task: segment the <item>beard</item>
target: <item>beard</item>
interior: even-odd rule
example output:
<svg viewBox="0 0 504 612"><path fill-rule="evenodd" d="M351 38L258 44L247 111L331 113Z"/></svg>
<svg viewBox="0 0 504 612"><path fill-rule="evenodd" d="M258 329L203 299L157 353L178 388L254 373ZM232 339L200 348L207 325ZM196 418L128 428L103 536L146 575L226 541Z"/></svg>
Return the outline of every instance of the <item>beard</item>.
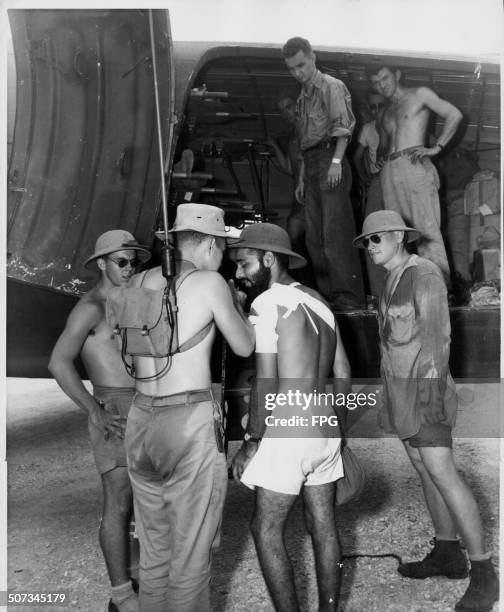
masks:
<svg viewBox="0 0 504 612"><path fill-rule="evenodd" d="M268 289L271 278L271 269L266 267L263 262L259 259L259 269L247 279L248 281L246 284L242 282L238 281L241 289L246 293L248 298L247 301L249 304L259 295Z"/></svg>
<svg viewBox="0 0 504 612"><path fill-rule="evenodd" d="M250 280L252 287L258 294L263 292L268 289L271 278L271 269L265 266L262 260L259 260L259 270L252 275L249 280Z"/></svg>

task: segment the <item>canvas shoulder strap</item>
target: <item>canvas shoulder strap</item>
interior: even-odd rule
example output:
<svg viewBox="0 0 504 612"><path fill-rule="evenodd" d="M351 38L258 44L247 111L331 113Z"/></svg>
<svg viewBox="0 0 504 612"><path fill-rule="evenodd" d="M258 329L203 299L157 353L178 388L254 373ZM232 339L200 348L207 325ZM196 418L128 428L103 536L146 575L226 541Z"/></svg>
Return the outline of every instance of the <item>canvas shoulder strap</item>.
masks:
<svg viewBox="0 0 504 612"><path fill-rule="evenodd" d="M184 352L192 348L204 340L204 339L210 332L212 328L213 324L213 320L211 320L198 332L179 346L176 351L178 353ZM178 276L176 283L176 290L178 290L184 281L193 273L197 271L197 268L194 268L187 270Z"/></svg>

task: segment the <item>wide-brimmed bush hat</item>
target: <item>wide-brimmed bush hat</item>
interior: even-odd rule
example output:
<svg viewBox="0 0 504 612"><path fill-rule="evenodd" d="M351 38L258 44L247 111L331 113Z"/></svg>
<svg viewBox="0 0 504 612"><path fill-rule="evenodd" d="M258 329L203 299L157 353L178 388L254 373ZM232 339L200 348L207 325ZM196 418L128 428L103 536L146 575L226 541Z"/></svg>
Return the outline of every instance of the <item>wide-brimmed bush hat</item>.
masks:
<svg viewBox="0 0 504 612"><path fill-rule="evenodd" d="M382 232L403 231L405 232L407 242L413 242L419 238L420 232L414 228L407 226L400 215L396 211L388 210L382 210L371 213L365 218L362 229L362 233L353 240L353 245L359 248L365 248L362 243L363 239L368 236Z"/></svg>
<svg viewBox="0 0 504 612"><path fill-rule="evenodd" d="M305 258L292 250L290 239L286 231L282 228L274 224L268 223L257 223L255 224L247 225L242 231L239 239L227 245L229 249L244 248L250 248L284 254L289 256L289 268L293 269L305 266L307 262Z"/></svg>
<svg viewBox="0 0 504 612"><path fill-rule="evenodd" d="M184 231L196 231L205 234L224 238L229 237L229 229L226 229L224 221L224 211L220 208L210 205L198 203L184 203L177 206L176 217L172 227L168 232L173 233ZM157 231L156 235L159 239L163 240L165 236L165 231Z"/></svg>
<svg viewBox="0 0 504 612"><path fill-rule="evenodd" d="M86 268L90 263L99 258L121 250L136 250L139 258L142 263L150 259L151 254L147 246L139 244L131 233L125 230L119 229L110 230L100 235L96 241L94 253L83 262Z"/></svg>

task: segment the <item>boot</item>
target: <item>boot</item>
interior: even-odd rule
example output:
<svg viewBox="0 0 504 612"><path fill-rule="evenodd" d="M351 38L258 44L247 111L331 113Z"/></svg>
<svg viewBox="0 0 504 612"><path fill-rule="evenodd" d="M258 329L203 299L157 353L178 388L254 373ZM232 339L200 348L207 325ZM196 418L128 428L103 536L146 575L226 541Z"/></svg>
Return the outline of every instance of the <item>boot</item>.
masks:
<svg viewBox="0 0 504 612"><path fill-rule="evenodd" d="M400 564L398 568L398 572L405 577L417 579L423 579L434 576L444 576L453 579L462 579L468 576L468 569L466 559L460 548L460 544L458 540L454 541L448 540L438 540L434 538L429 543L434 546L430 553L421 561Z"/></svg>
<svg viewBox="0 0 504 612"><path fill-rule="evenodd" d="M497 576L490 559L482 561L471 561L470 580L468 588L460 601L456 603L455 610L458 612L489 612L499 597L499 584Z"/></svg>

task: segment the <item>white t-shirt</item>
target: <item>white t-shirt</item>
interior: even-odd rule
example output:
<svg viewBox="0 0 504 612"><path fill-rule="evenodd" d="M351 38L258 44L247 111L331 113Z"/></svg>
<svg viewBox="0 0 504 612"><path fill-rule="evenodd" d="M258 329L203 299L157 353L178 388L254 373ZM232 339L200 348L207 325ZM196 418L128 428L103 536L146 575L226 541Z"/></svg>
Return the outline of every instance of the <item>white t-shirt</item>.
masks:
<svg viewBox="0 0 504 612"><path fill-rule="evenodd" d="M319 333L318 329L310 314L310 310L321 318L333 331L335 327L335 320L334 315L324 303L307 293L297 288L299 283L295 282L289 285L275 283L267 290L255 298L251 306L252 313L249 317L250 322L254 325L256 338L256 353L278 353L278 335L276 331L278 316L278 305L287 309L283 316L284 320L300 306L304 309L314 329L315 333Z"/></svg>

